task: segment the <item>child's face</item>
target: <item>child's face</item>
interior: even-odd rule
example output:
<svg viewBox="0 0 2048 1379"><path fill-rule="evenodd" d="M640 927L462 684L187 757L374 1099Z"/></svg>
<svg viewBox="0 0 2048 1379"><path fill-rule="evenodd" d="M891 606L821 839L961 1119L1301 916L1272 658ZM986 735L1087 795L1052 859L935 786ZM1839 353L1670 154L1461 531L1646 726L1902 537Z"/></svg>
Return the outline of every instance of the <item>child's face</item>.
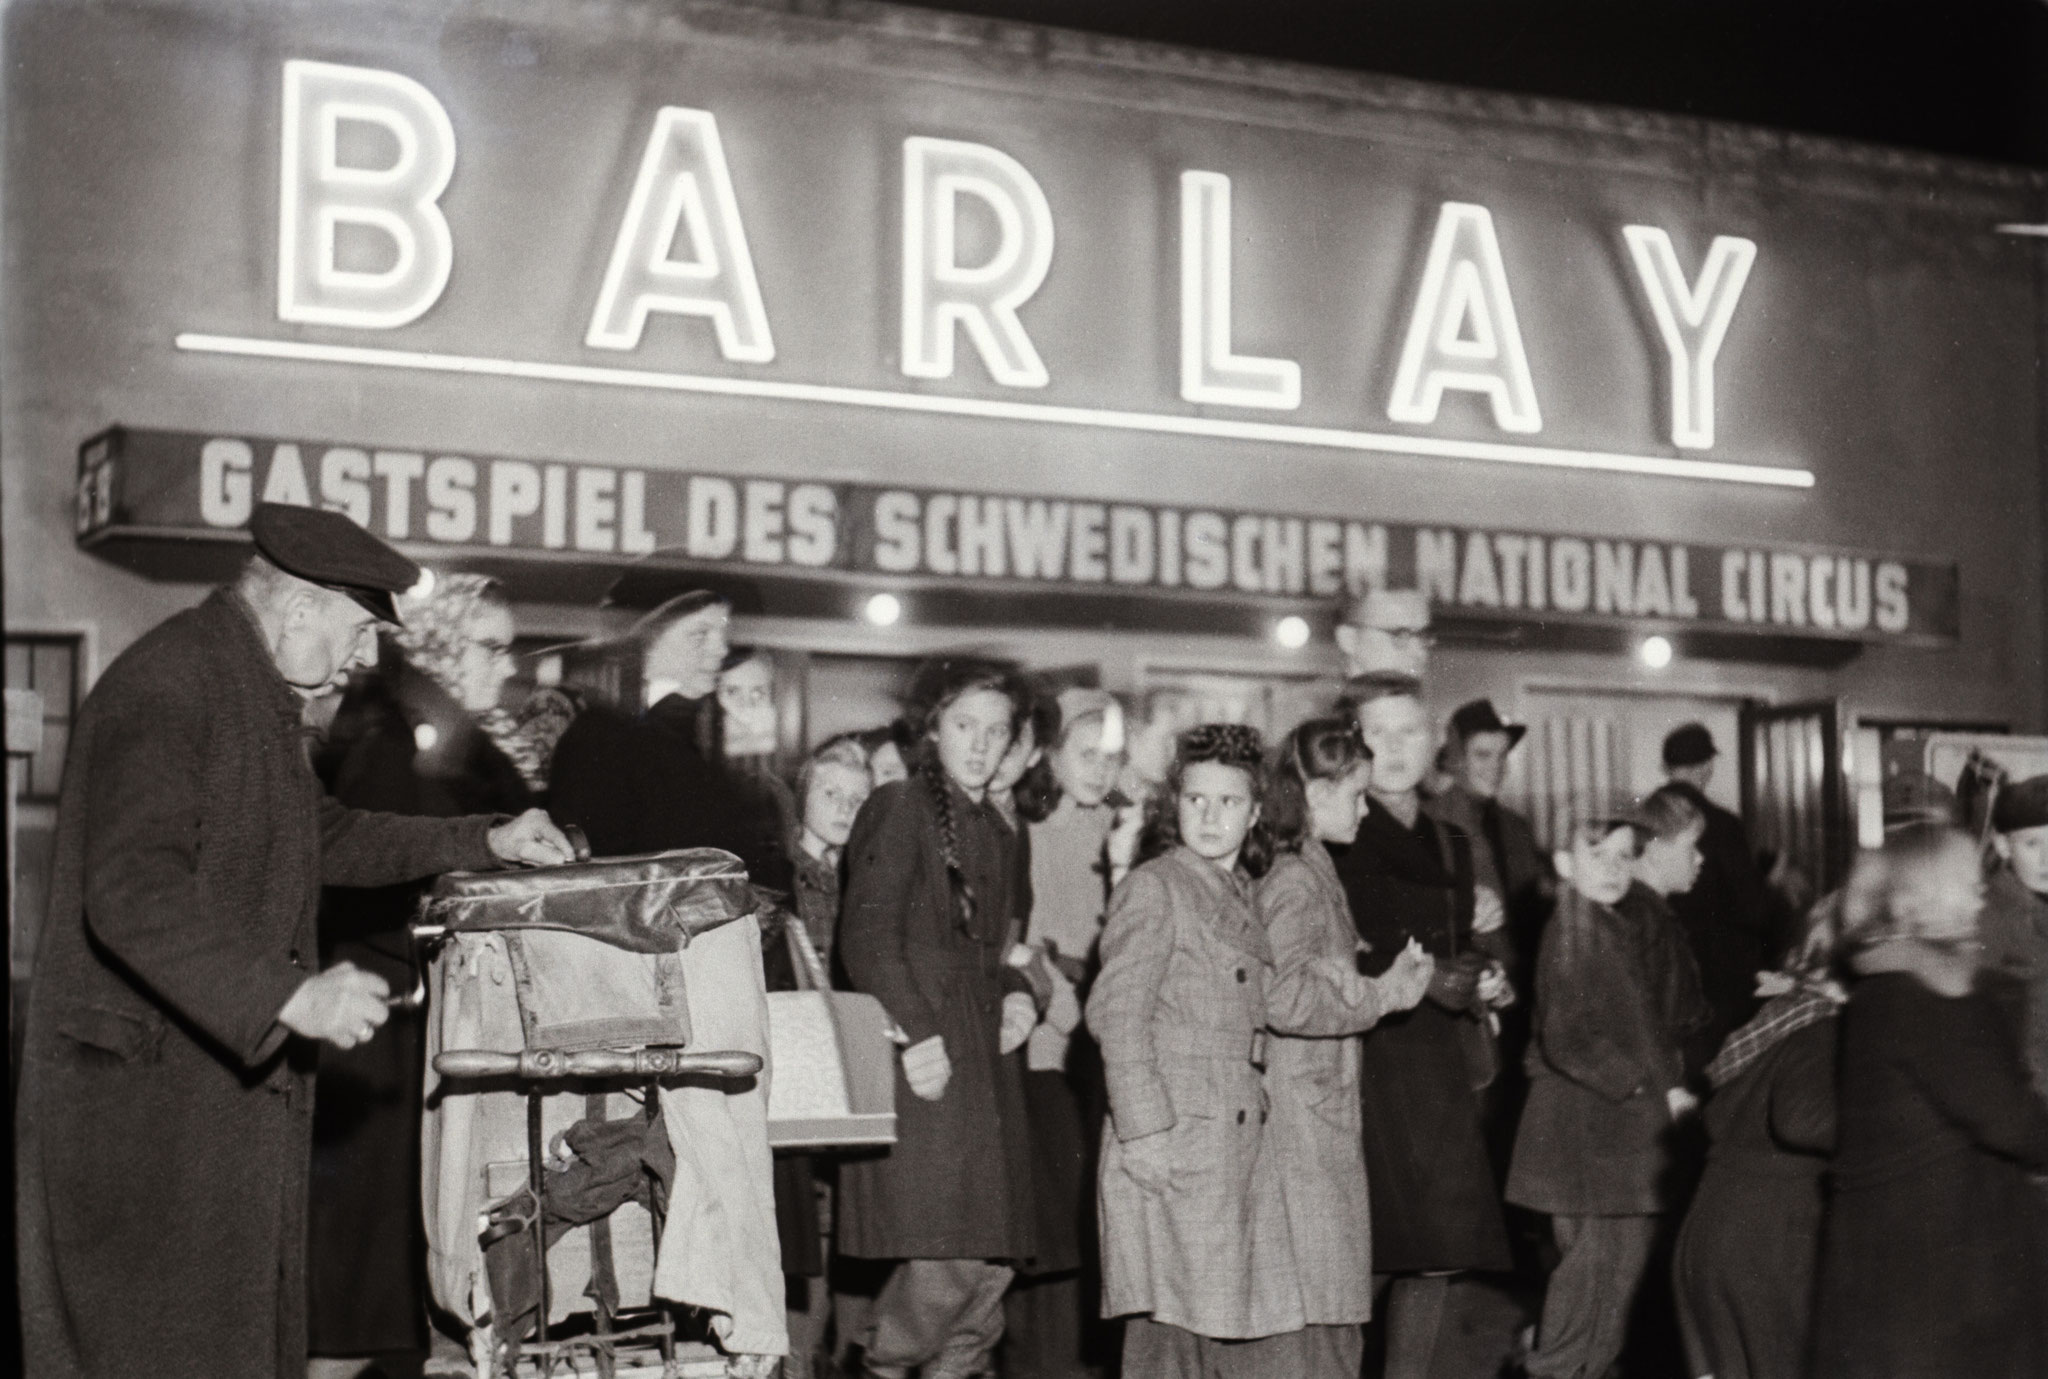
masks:
<svg viewBox="0 0 2048 1379"><path fill-rule="evenodd" d="M1027 720L1001 759L986 788L992 795L1013 789L1041 756L1032 724Z"/></svg>
<svg viewBox="0 0 2048 1379"><path fill-rule="evenodd" d="M981 688L966 691L941 710L932 731L940 763L946 774L967 793L978 796L985 790L1011 744L1013 703L1007 696L993 689Z"/></svg>
<svg viewBox="0 0 2048 1379"><path fill-rule="evenodd" d="M1053 773L1065 794L1085 808L1101 805L1116 781L1123 762L1122 753L1106 751L1102 744L1105 722L1101 715L1092 715L1073 724L1050 756Z"/></svg>
<svg viewBox="0 0 2048 1379"><path fill-rule="evenodd" d="M1704 832L1704 821L1672 837L1651 837L1634 866L1635 877L1660 895L1683 894L1689 892L1697 881L1704 862L1698 844Z"/></svg>
<svg viewBox="0 0 2048 1379"><path fill-rule="evenodd" d="M909 770L901 752L894 742L885 742L872 753L870 760L870 768L874 783L878 786L907 779Z"/></svg>
<svg viewBox="0 0 2048 1379"><path fill-rule="evenodd" d="M2016 876L2027 889L2038 894L2048 894L2048 825L2023 829L1997 836L1997 847L2000 854L2008 860Z"/></svg>
<svg viewBox="0 0 2048 1379"><path fill-rule="evenodd" d="M834 847L845 845L856 816L873 788L868 771L845 763L827 761L817 763L812 769L803 808L803 824L806 830Z"/></svg>
<svg viewBox="0 0 2048 1379"><path fill-rule="evenodd" d="M1577 835L1569 852L1560 852L1556 859L1561 873L1586 898L1598 904L1614 905L1627 893L1632 880L1636 846L1634 830L1624 825L1609 832L1596 841L1588 841L1584 834Z"/></svg>
<svg viewBox="0 0 2048 1379"><path fill-rule="evenodd" d="M1258 807L1252 798L1252 781L1246 770L1216 762L1198 762L1184 769L1177 803L1180 833L1183 842L1200 856L1226 867L1234 865L1248 833L1258 817Z"/></svg>
<svg viewBox="0 0 2048 1379"><path fill-rule="evenodd" d="M1372 763L1362 761L1343 777L1312 779L1306 783L1305 792L1309 808L1311 825L1316 837L1323 842L1348 844L1354 840L1365 811L1365 797L1372 780Z"/></svg>
<svg viewBox="0 0 2048 1379"><path fill-rule="evenodd" d="M1417 788L1432 763L1435 744L1426 713L1420 701L1410 696L1396 694L1373 700L1360 707L1358 717L1362 737L1374 757L1374 780L1379 793L1399 796Z"/></svg>

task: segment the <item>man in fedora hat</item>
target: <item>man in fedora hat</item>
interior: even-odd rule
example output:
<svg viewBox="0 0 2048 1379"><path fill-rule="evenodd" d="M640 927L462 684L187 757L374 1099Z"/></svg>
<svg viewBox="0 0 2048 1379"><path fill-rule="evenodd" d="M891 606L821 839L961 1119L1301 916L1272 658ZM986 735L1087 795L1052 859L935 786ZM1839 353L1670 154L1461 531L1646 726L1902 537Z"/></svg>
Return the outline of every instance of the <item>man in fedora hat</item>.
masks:
<svg viewBox="0 0 2048 1379"><path fill-rule="evenodd" d="M418 567L335 512L262 504L250 522L256 550L236 582L146 634L112 663L79 710L61 792L49 906L31 978L17 1109L19 1292L28 1368L40 1377L305 1375L305 1252L314 1044L350 1048L371 1038L387 1017L389 992L383 979L344 963L318 972L315 922L321 884L382 886L454 869L570 860L570 845L539 809L517 817L413 818L348 810L322 794L304 753L302 710L373 657L376 624L397 621L391 595L418 581Z"/></svg>
<svg viewBox="0 0 2048 1379"><path fill-rule="evenodd" d="M1501 962L1521 1001L1499 1012L1498 1074L1484 1096L1483 1114L1489 1149L1504 1174L1527 1082L1523 1069L1534 990L1535 960L1553 885L1549 862L1537 844L1530 821L1498 799L1510 754L1526 734L1526 725L1505 723L1489 698L1462 704L1450 717L1444 761L1452 783L1428 801L1431 814L1464 830L1472 838L1475 882L1499 895L1504 909L1501 929L1482 940ZM1510 1221L1518 1237L1525 1222Z"/></svg>
<svg viewBox="0 0 2048 1379"><path fill-rule="evenodd" d="M1494 888L1508 908L1511 928L1518 916L1527 918L1533 904L1539 917L1543 892L1549 882L1549 871L1528 819L1498 800L1510 754L1526 734L1526 725L1504 722L1489 698L1464 703L1450 717L1445 764L1453 783L1430 800L1432 813L1462 828L1480 844L1475 849L1475 874L1478 884Z"/></svg>

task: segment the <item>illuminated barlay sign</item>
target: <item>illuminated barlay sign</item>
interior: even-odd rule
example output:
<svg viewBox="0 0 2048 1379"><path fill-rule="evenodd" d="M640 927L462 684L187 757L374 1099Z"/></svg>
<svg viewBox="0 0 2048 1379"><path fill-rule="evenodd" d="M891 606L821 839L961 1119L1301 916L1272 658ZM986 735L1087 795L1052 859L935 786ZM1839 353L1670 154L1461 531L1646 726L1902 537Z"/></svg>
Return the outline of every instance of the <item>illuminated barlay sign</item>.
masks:
<svg viewBox="0 0 2048 1379"><path fill-rule="evenodd" d="M1492 530L1386 522L1362 513L1305 515L1161 504L723 475L619 465L453 454L360 444L117 428L82 447L77 528L84 545L132 534L228 537L242 529L258 500L325 506L426 559L505 556L626 563L654 554L781 575L845 574L1059 590L1329 600L1372 586L1420 587L1440 606L1483 618L1641 622L1877 641L1954 639L1958 581L1956 566L1850 550L1612 538L1593 534Z"/></svg>
<svg viewBox="0 0 2048 1379"><path fill-rule="evenodd" d="M1055 261L1056 213L1030 168L988 144L912 135L901 142L898 367L906 379L952 379L965 347L1009 397L992 400L777 379L773 316L756 272L740 198L713 111L670 105L655 114L582 340L590 350L630 356L656 312L702 320L724 361L763 371L736 377L661 373L620 364L578 364L188 333L177 341L186 350L830 403L1328 447L1811 487L1807 470L1675 456L1632 455L1544 446L1539 374L1524 340L1494 218L1484 206L1451 200L1440 205L1383 411L1387 421L1417 428L1436 423L1446 392L1482 398L1501 442L1298 425L1264 419L1301 408L1305 378L1298 360L1239 354L1232 339L1232 184L1226 172L1191 168L1179 174L1179 393L1181 402L1251 414L1236 416L1062 406L1027 399L1053 378L1023 314ZM284 63L276 311L280 321L384 333L419 320L436 306L451 279L459 243L440 202L458 160L457 133L445 107L418 81L389 71L293 59ZM1701 264L1688 271L1665 228L1631 223L1616 228L1664 348L1672 445L1680 451L1706 451L1715 444L1715 362L1736 313L1758 247L1741 236L1715 236ZM352 123L384 130L395 152L379 166L344 160L342 130ZM373 271L343 266L340 227L385 243L389 264ZM962 204L973 200L994 238L964 262Z"/></svg>

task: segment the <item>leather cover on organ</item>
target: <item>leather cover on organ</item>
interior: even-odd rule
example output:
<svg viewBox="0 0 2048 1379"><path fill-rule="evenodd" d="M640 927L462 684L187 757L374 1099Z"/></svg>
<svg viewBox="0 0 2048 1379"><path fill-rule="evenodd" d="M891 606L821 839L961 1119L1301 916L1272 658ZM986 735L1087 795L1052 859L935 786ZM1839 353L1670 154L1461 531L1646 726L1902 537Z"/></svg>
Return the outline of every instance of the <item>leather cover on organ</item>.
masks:
<svg viewBox="0 0 2048 1379"><path fill-rule="evenodd" d="M631 952L656 954L680 952L694 937L756 911L758 903L740 858L720 849L698 848L576 862L532 869L447 874L437 881L422 907L421 921L455 932L545 929L577 933Z"/></svg>

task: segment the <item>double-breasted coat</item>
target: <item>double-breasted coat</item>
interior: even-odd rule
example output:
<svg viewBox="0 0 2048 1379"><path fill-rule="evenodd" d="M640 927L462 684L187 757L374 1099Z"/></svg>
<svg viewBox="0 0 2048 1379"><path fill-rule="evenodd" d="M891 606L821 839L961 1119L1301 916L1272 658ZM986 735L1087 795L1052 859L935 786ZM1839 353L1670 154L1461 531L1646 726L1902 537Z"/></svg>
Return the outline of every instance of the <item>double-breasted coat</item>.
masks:
<svg viewBox="0 0 2048 1379"><path fill-rule="evenodd" d="M943 1035L952 1078L937 1102L913 1095L899 1065L896 1086L897 1144L884 1154L842 1161L837 1243L844 1254L873 1259L1029 1259L1036 1248L1030 1146L1023 1088L1023 1053L998 1053L1002 1001L1007 992L1026 988L1003 958L1021 929L1024 883L1017 839L993 808L947 784L960 866L975 899L972 923L962 926L948 883L935 801L923 775L878 788L862 808L846 847L847 872L838 939L839 962L853 989L875 995L913 1045Z"/></svg>
<svg viewBox="0 0 2048 1379"><path fill-rule="evenodd" d="M193 1379L305 1373L305 1232L312 1099L311 1050L292 1042L276 1015L317 964L316 919L320 884L386 885L453 868L495 867L486 836L493 818L414 819L348 810L321 793L303 747L300 700L278 673L242 598L226 589L148 633L110 666L79 712L59 805L51 900L31 980L17 1117L17 1200L24 1349L31 1375Z"/></svg>
<svg viewBox="0 0 2048 1379"><path fill-rule="evenodd" d="M1563 1215L1653 1215L1676 1206L1668 1090L1684 1084L1683 1040L1709 1016L1683 935L1661 898L1638 884L1613 907L1592 902L1572 887L1564 888L1543 940L1538 967L1534 1035L1527 1058L1531 1086L1519 1128L1507 1188L1507 1200L1537 1211Z"/></svg>
<svg viewBox="0 0 2048 1379"><path fill-rule="evenodd" d="M1299 852L1280 855L1259 885L1257 900L1274 964L1266 1001L1269 1027L1277 1037L1268 1044L1266 1082L1271 1111L1263 1148L1281 1181L1294 1263L1308 1325L1365 1323L1371 1316L1371 1221L1359 1095L1360 1034L1378 1021L1386 1008L1378 983L1355 968L1359 944L1344 892L1325 844L1311 838Z"/></svg>
<svg viewBox="0 0 2048 1379"><path fill-rule="evenodd" d="M1215 1338L1243 1339L1299 1330L1306 1321L1277 1171L1260 1153L1268 1125L1262 1075L1271 951L1254 905L1253 883L1241 872L1229 874L1182 846L1132 871L1114 892L1101 945L1103 964L1088 999L1086 1018L1101 1048L1110 1104L1100 1172L1104 1315L1149 1314L1154 1321ZM1126 1169L1126 1142L1162 1135L1173 1175L1163 1191L1141 1186Z"/></svg>

